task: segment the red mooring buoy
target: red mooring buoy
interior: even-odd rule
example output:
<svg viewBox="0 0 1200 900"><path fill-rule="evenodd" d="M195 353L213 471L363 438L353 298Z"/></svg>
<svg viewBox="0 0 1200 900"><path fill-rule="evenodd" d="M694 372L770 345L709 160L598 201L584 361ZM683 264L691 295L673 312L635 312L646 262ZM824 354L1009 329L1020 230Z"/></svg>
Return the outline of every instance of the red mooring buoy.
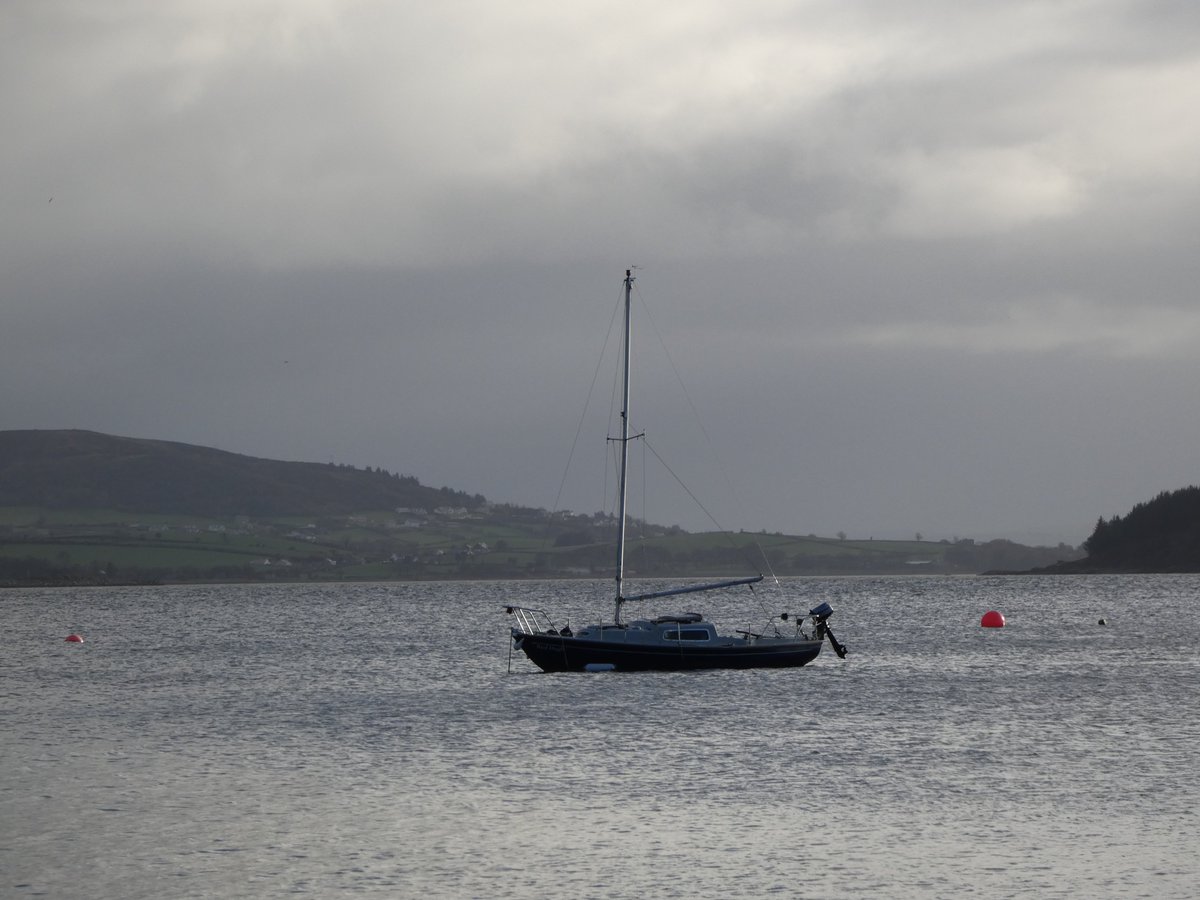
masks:
<svg viewBox="0 0 1200 900"><path fill-rule="evenodd" d="M78 634L72 633L65 638L65 642L78 643L83 643L84 641L83 637Z"/></svg>
<svg viewBox="0 0 1200 900"><path fill-rule="evenodd" d="M995 610L990 610L983 615L980 623L982 627L993 628L1001 628L1005 626L1005 617L999 612Z"/></svg>

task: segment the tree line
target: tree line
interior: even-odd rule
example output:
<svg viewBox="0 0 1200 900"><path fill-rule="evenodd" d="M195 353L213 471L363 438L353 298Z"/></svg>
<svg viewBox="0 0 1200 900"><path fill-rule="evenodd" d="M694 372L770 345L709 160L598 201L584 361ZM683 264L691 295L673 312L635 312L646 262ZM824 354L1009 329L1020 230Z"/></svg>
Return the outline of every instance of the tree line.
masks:
<svg viewBox="0 0 1200 900"><path fill-rule="evenodd" d="M1137 504L1125 515L1099 519L1092 534L1084 543L1089 565L1114 569L1137 571L1200 571L1200 487L1190 486L1178 490L1161 493L1152 500Z"/></svg>

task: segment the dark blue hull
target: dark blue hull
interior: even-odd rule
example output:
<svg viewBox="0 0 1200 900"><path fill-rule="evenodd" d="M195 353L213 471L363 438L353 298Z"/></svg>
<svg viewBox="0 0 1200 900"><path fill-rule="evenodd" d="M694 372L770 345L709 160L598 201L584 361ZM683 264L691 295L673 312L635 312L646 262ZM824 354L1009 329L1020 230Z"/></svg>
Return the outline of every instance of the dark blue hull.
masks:
<svg viewBox="0 0 1200 900"><path fill-rule="evenodd" d="M519 637L518 646L534 664L546 672L583 671L589 666L613 667L617 671L678 671L718 669L786 668L803 666L818 657L821 647L821 641L791 641L779 643L767 641L732 646L704 647L685 646L680 642L672 646L588 640L551 634L524 634Z"/></svg>

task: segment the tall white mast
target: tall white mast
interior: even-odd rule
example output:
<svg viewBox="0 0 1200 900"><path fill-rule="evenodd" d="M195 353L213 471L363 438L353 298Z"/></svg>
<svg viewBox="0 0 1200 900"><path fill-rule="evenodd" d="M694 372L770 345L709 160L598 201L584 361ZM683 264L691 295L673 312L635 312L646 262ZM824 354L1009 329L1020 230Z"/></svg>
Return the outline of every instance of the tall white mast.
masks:
<svg viewBox="0 0 1200 900"><path fill-rule="evenodd" d="M619 440L621 446L616 574L615 624L620 625L622 604L631 601L639 601L757 583L763 580L763 575L714 583L688 586L641 594L631 597L624 597L623 590L626 530L628 444L631 438L629 432L631 331L631 293L634 280L631 270L627 268L624 283L624 357L621 420L621 437L609 440ZM638 439L644 435L637 434L632 439Z"/></svg>
<svg viewBox="0 0 1200 900"><path fill-rule="evenodd" d="M630 269L627 269L624 281L625 296L624 301L624 354L622 404L621 417L619 498L616 574L616 593L614 622L619 625L621 620L621 607L624 600L622 591L626 529L627 473L629 430L631 321L631 292L633 280Z"/></svg>

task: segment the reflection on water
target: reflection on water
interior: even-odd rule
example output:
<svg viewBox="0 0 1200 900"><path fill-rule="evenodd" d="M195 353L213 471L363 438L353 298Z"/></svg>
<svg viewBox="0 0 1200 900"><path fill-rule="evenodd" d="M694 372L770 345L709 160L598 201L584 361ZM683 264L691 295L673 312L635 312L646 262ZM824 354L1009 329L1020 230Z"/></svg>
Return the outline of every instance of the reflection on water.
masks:
<svg viewBox="0 0 1200 900"><path fill-rule="evenodd" d="M610 611L608 583L232 586L5 592L0 789L0 895L103 897L215 897L350 893L437 897L1024 896L1191 897L1200 875L1195 768L1198 723L1195 603L1200 577L800 579L766 591L702 604L726 628L831 601L837 633L852 651L844 662L827 651L807 669L779 671L544 675L507 648L506 602L543 607L578 625ZM980 629L978 618L990 607L1005 612L1006 629ZM87 637L82 646L62 642L74 630Z"/></svg>

